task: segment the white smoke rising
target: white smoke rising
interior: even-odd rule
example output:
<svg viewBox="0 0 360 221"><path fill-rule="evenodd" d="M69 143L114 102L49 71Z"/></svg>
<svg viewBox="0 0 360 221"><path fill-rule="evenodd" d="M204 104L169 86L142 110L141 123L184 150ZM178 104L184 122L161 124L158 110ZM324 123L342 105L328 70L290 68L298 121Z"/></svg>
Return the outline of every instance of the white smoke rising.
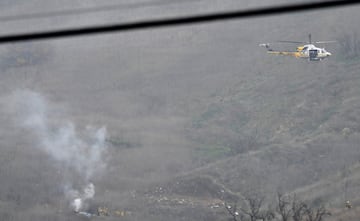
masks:
<svg viewBox="0 0 360 221"><path fill-rule="evenodd" d="M75 212L80 212L84 205L84 202L94 197L95 193L95 185L89 181L93 176L95 172L105 168L105 164L102 159L106 148L105 142L106 134L106 127L98 129L88 126L86 129L85 138L81 139L77 133L74 124L68 121L65 123L50 123L50 116L48 104L46 100L41 94L31 91L26 91L17 91L11 98L12 106L17 119L22 127L27 129L37 137L39 142L38 148L47 153L53 159L72 169L74 169L81 175L81 179L88 183L81 192L70 188L65 188L65 192L66 196L71 198L71 205Z"/></svg>
<svg viewBox="0 0 360 221"><path fill-rule="evenodd" d="M79 138L73 123L68 121L60 125L50 126L47 102L41 94L30 91L19 91L15 93L14 98L15 110L17 114L17 118L20 119L21 126L28 129L36 135L40 143L39 147L54 159L74 169L86 179L84 180L90 180L96 170L103 169L105 165L102 159L104 153L106 149L105 143L106 133L106 128L95 129L91 127L87 127L86 132L86 140Z"/></svg>
<svg viewBox="0 0 360 221"><path fill-rule="evenodd" d="M90 199L94 197L95 193L95 186L91 183L90 183L85 187L83 195L83 199Z"/></svg>
<svg viewBox="0 0 360 221"><path fill-rule="evenodd" d="M84 206L84 202L93 198L95 194L95 186L92 184L94 183L90 183L82 190L84 191L80 194L79 192L73 190L69 192L70 194L72 193L73 195L69 197L73 198L73 200L71 204L72 209L76 212L80 212L83 208Z"/></svg>
<svg viewBox="0 0 360 221"><path fill-rule="evenodd" d="M73 209L75 212L79 212L82 207L82 200L81 198L78 198L74 199L74 200L72 204Z"/></svg>

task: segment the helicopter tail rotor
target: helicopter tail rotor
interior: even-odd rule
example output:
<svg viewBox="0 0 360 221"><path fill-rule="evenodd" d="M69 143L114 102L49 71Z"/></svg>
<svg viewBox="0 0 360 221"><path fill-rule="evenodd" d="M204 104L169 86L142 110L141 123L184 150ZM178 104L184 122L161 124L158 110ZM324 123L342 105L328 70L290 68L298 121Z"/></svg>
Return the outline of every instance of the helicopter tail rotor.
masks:
<svg viewBox="0 0 360 221"><path fill-rule="evenodd" d="M272 51L272 49L270 47L270 43L262 43L258 45L261 47L265 47L268 51Z"/></svg>

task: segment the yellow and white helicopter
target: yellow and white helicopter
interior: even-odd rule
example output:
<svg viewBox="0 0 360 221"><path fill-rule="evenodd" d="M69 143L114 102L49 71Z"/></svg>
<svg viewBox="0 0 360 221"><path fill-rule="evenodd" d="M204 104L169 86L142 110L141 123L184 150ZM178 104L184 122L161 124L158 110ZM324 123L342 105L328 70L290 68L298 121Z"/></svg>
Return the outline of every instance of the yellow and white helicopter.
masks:
<svg viewBox="0 0 360 221"><path fill-rule="evenodd" d="M308 59L310 61L320 61L332 55L331 53L325 50L325 48L316 47L311 41L311 34L309 34L309 41L307 42L291 41L277 41L280 43L289 43L304 44L299 46L298 46L295 51L276 51L274 50L270 47L270 43L264 43L258 45L267 49L267 54L281 55L294 56L292 57ZM318 41L313 43L317 44L335 43L337 41Z"/></svg>

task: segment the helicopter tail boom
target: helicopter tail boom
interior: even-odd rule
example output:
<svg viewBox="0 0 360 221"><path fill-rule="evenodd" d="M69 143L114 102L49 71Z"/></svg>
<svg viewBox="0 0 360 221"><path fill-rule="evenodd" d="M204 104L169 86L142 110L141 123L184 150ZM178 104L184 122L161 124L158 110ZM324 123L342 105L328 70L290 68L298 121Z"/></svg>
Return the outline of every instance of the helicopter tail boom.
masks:
<svg viewBox="0 0 360 221"><path fill-rule="evenodd" d="M268 51L268 54L279 55L283 55L297 57L297 58L301 57L301 56L299 52L295 52L279 51Z"/></svg>

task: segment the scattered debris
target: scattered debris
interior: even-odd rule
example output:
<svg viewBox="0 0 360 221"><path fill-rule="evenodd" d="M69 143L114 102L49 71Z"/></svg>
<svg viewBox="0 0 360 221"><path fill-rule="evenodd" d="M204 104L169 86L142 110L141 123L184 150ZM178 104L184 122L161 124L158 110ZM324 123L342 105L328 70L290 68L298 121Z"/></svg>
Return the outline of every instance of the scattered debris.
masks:
<svg viewBox="0 0 360 221"><path fill-rule="evenodd" d="M345 138L349 137L349 136L351 133L352 132L350 128L345 127L344 129L343 127L342 134Z"/></svg>
<svg viewBox="0 0 360 221"><path fill-rule="evenodd" d="M352 205L348 199L345 203L345 207L348 209L351 209L352 207Z"/></svg>
<svg viewBox="0 0 360 221"><path fill-rule="evenodd" d="M98 207L97 212L99 217L100 216L109 216L109 209L106 207Z"/></svg>
<svg viewBox="0 0 360 221"><path fill-rule="evenodd" d="M89 218L96 215L89 213L81 211L82 212L78 212L77 214L88 217Z"/></svg>
<svg viewBox="0 0 360 221"><path fill-rule="evenodd" d="M123 217L127 214L126 211L118 210L114 212L115 216Z"/></svg>
<svg viewBox="0 0 360 221"><path fill-rule="evenodd" d="M112 212L106 207L98 207L96 211L96 213L87 212L83 211L74 211L77 215L84 216L88 218L94 217L98 217L113 216L122 217L126 216L131 215L131 211L120 210L116 210Z"/></svg>

